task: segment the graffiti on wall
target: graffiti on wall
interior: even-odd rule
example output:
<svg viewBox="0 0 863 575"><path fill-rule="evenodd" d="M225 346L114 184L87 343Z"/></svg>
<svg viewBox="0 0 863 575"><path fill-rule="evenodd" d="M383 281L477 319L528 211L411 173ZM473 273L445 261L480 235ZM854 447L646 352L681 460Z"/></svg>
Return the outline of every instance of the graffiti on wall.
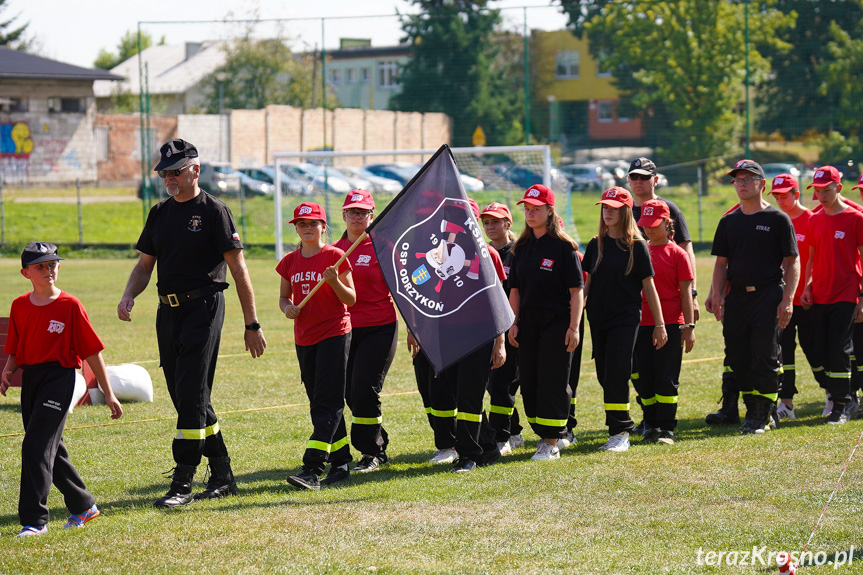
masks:
<svg viewBox="0 0 863 575"><path fill-rule="evenodd" d="M22 122L14 123L0 123L0 175L6 182L22 182L26 180L29 166L29 158L34 147L29 125Z"/></svg>

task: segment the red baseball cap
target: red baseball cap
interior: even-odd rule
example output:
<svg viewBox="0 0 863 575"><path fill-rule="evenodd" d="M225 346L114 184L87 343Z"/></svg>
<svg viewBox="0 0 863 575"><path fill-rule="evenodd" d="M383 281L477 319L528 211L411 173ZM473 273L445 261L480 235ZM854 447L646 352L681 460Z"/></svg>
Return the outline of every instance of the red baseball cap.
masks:
<svg viewBox="0 0 863 575"><path fill-rule="evenodd" d="M527 189L523 199L517 202L517 204L528 203L535 206L548 205L555 206L555 196L553 191L544 185L536 184Z"/></svg>
<svg viewBox="0 0 863 575"><path fill-rule="evenodd" d="M841 172L833 166L824 166L816 169L814 176L813 181L806 189L812 188L814 186L826 186L832 183L841 183Z"/></svg>
<svg viewBox="0 0 863 575"><path fill-rule="evenodd" d="M786 193L795 188L799 190L799 184L797 179L793 176L787 173L783 173L774 177L771 186L771 193L775 194L778 193Z"/></svg>
<svg viewBox="0 0 863 575"><path fill-rule="evenodd" d="M359 208L369 210L375 210L375 204L371 194L371 193L364 189L355 189L347 194L346 198L343 205L343 209L354 208Z"/></svg>
<svg viewBox="0 0 863 575"><path fill-rule="evenodd" d="M636 225L643 227L654 227L658 225L665 219L670 219L670 211L668 205L663 201L659 199L652 199L644 202L641 207L641 216Z"/></svg>
<svg viewBox="0 0 863 575"><path fill-rule="evenodd" d="M468 201L471 207L472 212L475 218L478 219L480 218L480 209L478 205L474 199L468 197Z"/></svg>
<svg viewBox="0 0 863 575"><path fill-rule="evenodd" d="M302 219L311 220L320 220L325 223L327 222L326 215L323 209L319 204L312 202L304 202L297 206L294 211L294 218L288 223L293 224L297 221Z"/></svg>
<svg viewBox="0 0 863 575"><path fill-rule="evenodd" d="M863 175L862 173L858 181L858 184L851 188L854 189L863 189Z"/></svg>
<svg viewBox="0 0 863 575"><path fill-rule="evenodd" d="M493 202L484 208L480 215L481 216L487 215L495 218L508 220L512 223L513 219L510 211L507 205L495 202Z"/></svg>
<svg viewBox="0 0 863 575"><path fill-rule="evenodd" d="M602 195L602 199L595 205L603 204L615 208L619 208L625 205L631 209L633 206L633 199L629 192L623 188L615 186L604 191Z"/></svg>

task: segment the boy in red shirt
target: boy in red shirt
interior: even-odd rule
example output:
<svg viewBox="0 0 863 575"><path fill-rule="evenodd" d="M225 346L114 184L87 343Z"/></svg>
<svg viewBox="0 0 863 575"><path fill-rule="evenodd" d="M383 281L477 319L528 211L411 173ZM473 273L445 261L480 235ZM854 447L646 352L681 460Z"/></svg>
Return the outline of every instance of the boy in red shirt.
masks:
<svg viewBox="0 0 863 575"><path fill-rule="evenodd" d="M809 262L805 274L805 287L801 297L801 305L812 306L816 349L817 367L823 366L827 388L834 406L827 418L827 424L844 424L859 412L859 405L851 400L851 359L853 324L856 318L863 317L863 304L858 302L861 288L861 256L863 252L863 214L849 207L840 196L841 176L835 168L826 166L816 170L813 183L807 187L813 187L823 209L811 217L810 224Z"/></svg>
<svg viewBox="0 0 863 575"><path fill-rule="evenodd" d="M818 364L813 354L814 346L811 311L803 307L800 299L805 287L805 281L800 281L794 296L792 317L788 325L781 331L780 340L783 368L778 404L776 412L777 419L796 419L793 404L793 398L796 393L796 369L795 358L796 344L795 337L799 338L801 347L813 369L813 374L817 382L826 389L823 368L815 369ZM801 269L804 274L809 260L809 251L808 244L810 229L810 219L813 215L812 211L806 208L799 202L800 194L798 180L789 174L783 173L773 179L771 191L778 207L791 218L797 240Z"/></svg>
<svg viewBox="0 0 863 575"><path fill-rule="evenodd" d="M114 420L122 416L122 408L110 386L101 352L104 346L91 326L86 312L78 299L56 287L60 259L55 245L47 242L35 242L27 245L22 254L22 275L31 281L34 290L15 299L11 307L9 329L5 347L8 358L0 380L0 393L5 395L15 371L22 367L21 406L25 435L22 446L22 468L18 511L22 529L18 537L46 534L49 516L47 501L52 481L60 491L71 514L64 527L80 527L100 513L69 457L62 435L75 384L75 369L82 367L81 358L85 358L96 376Z"/></svg>

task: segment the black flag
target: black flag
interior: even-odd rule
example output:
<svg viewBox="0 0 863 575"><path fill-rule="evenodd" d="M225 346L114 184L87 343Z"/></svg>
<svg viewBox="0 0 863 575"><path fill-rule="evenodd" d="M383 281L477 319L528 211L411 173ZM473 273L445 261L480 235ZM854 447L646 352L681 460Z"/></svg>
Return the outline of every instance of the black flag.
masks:
<svg viewBox="0 0 863 575"><path fill-rule="evenodd" d="M466 195L452 154L448 146L444 144L367 229L387 284L403 318L437 373L448 367L505 331L512 325L514 317Z"/></svg>

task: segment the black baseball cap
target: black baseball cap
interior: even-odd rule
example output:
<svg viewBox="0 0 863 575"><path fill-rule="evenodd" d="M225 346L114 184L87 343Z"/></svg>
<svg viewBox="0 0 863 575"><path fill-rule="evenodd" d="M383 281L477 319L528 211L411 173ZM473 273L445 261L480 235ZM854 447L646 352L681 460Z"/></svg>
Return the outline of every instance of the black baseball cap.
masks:
<svg viewBox="0 0 863 575"><path fill-rule="evenodd" d="M179 138L171 140L163 145L160 149L161 156L159 163L152 169L155 171L177 169L181 168L185 163L187 158L198 158L198 153L197 148L192 144Z"/></svg>
<svg viewBox="0 0 863 575"><path fill-rule="evenodd" d="M736 173L739 171L745 170L758 175L763 179L767 179L762 167L759 163L749 159L744 159L737 162L732 170L726 174L731 177L736 177Z"/></svg>
<svg viewBox="0 0 863 575"><path fill-rule="evenodd" d="M652 176L657 176L657 170L654 162L647 158L643 157L639 157L632 162L629 169L629 174L635 173Z"/></svg>
<svg viewBox="0 0 863 575"><path fill-rule="evenodd" d="M57 255L58 248L55 244L47 242L32 242L25 247L21 256L22 268L35 264L51 261L65 260Z"/></svg>

